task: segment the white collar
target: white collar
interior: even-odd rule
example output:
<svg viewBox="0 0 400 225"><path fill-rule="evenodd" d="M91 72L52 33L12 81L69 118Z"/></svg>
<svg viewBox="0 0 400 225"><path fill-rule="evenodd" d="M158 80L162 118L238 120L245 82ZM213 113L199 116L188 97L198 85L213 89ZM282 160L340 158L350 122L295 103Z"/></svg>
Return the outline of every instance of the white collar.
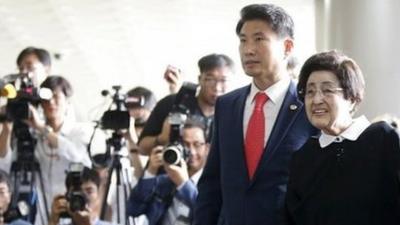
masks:
<svg viewBox="0 0 400 225"><path fill-rule="evenodd" d="M344 131L339 135L338 136L334 136L327 134L322 131L320 138L319 136L319 141L321 148L324 148L334 142L341 142L345 139L353 141L355 141L370 124L368 120L365 116L361 116L353 120L353 123Z"/></svg>
<svg viewBox="0 0 400 225"><path fill-rule="evenodd" d="M270 101L274 104L276 104L279 98L285 95L289 86L291 81L289 77L285 77L280 80L265 90L263 91L258 89L258 87L252 81L250 92L248 97L250 98L252 103L253 102L256 94L259 92L263 92L268 96L269 100Z"/></svg>
<svg viewBox="0 0 400 225"><path fill-rule="evenodd" d="M191 176L190 178L195 185L197 186L197 184L202 174L203 170L203 168L201 169Z"/></svg>

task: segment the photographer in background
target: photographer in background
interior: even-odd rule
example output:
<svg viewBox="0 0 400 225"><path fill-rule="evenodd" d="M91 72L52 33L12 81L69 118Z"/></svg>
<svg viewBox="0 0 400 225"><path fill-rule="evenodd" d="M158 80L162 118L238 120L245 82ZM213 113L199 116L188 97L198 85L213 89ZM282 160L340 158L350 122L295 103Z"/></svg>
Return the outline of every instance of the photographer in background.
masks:
<svg viewBox="0 0 400 225"><path fill-rule="evenodd" d="M191 224L192 212L197 195L197 183L207 158L209 146L206 142L206 133L203 125L193 121L187 121L183 127L182 132L182 143L189 153L188 158L180 160L179 165L169 164L163 161L163 146L156 146L151 153L148 166L143 176L139 181L136 187L132 190L131 195L127 204L127 215L135 217L144 214L147 216L150 225L161 224L167 225ZM161 175L156 175L160 167L163 167L166 173Z"/></svg>
<svg viewBox="0 0 400 225"><path fill-rule="evenodd" d="M131 118L129 131L125 137L127 141L131 164L134 169L134 174L137 179L142 175L144 165L147 161L147 157L139 155L139 151L137 145L138 139L151 113L157 102L156 98L153 92L146 88L138 86L132 89L127 92L126 107L128 110Z"/></svg>
<svg viewBox="0 0 400 225"><path fill-rule="evenodd" d="M70 203L68 199L65 195L59 195L54 198L53 203L51 207L51 212L50 219L48 224L51 225L63 224L80 225L108 225L112 224L98 219L100 212L100 200L99 196L100 178L98 174L94 169L84 168L81 174L80 179L80 190L79 191L83 193L86 202L85 206L83 210L71 211L70 207ZM68 191L72 191L75 182L72 177L68 175L65 182ZM63 217L67 215L67 219ZM65 222L66 219L69 222Z"/></svg>
<svg viewBox="0 0 400 225"><path fill-rule="evenodd" d="M20 219L12 219L12 221L7 222L7 215L10 209L11 198L12 194L12 186L11 181L8 175L5 171L1 170L0 171L0 225L30 225L30 223Z"/></svg>
<svg viewBox="0 0 400 225"><path fill-rule="evenodd" d="M225 93L227 89L228 81L234 70L234 63L228 56L221 54L211 54L201 58L198 62L200 73L198 79L200 88L197 96L194 96L185 102L186 108L190 110L189 117L192 120L198 120L204 124L208 139L214 113L214 108L217 97ZM139 145L141 153L148 155L155 146L168 144L169 139L170 127L167 118L172 109L177 95L173 94L166 97L159 101L150 116L139 138Z"/></svg>
<svg viewBox="0 0 400 225"><path fill-rule="evenodd" d="M80 124L71 122L70 120L66 120L66 115L69 108L69 99L72 95L72 88L69 82L64 78L60 76L49 76L39 87L49 89L52 93L52 97L48 100L41 100L40 104L43 109L45 120L40 118L38 111L35 107L30 106L30 118L24 122L33 130L32 134L37 141L34 151L34 155L37 161L40 162L40 166L43 176L44 190L40 190L46 197L47 202L50 202L57 193L63 192L64 188L63 183L65 179L65 171L71 162L80 162L87 166L92 166L86 150L86 145L89 138L89 133ZM16 144L17 140L11 138L12 131L13 127L11 123L7 123L8 125L4 126L0 134L0 164L6 171L10 171L11 163L13 158L12 154L17 152Z"/></svg>
<svg viewBox="0 0 400 225"><path fill-rule="evenodd" d="M23 74L28 74L29 77L31 77L34 87L38 87L41 82L47 77L50 71L51 67L51 59L50 55L48 51L44 49L33 47L27 47L20 52L17 58L16 63L20 74L13 74L3 77L4 80L10 82L11 82L14 86L18 75ZM1 123L1 130L7 129L6 131L10 130L12 126L12 122L6 120ZM5 114L6 107L2 106L0 110L2 114ZM0 136L0 145L6 143L6 139L2 139ZM1 151L2 147L0 147L0 157L4 157L3 151Z"/></svg>
<svg viewBox="0 0 400 225"><path fill-rule="evenodd" d="M39 86L47 77L50 73L51 67L51 58L49 52L45 49L33 47L24 48L17 58L17 63L18 69L20 73L29 74L33 81L35 87Z"/></svg>

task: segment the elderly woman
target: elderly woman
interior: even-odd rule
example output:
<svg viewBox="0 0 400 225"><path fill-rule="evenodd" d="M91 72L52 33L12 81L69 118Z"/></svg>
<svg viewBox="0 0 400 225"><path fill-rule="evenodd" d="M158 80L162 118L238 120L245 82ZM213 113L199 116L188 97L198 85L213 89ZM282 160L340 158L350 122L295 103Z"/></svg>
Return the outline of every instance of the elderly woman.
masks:
<svg viewBox="0 0 400 225"><path fill-rule="evenodd" d="M396 132L385 122L371 124L364 116L353 118L355 110L363 98L364 86L364 80L358 65L351 59L335 51L316 54L307 60L301 70L298 85L298 90L302 99L305 103L307 116L313 126L321 130L321 135L317 137L311 137L302 148L293 155L290 170L290 175L285 204L285 224L308 225L389 225L400 224L400 185L399 178L400 156L399 138Z"/></svg>

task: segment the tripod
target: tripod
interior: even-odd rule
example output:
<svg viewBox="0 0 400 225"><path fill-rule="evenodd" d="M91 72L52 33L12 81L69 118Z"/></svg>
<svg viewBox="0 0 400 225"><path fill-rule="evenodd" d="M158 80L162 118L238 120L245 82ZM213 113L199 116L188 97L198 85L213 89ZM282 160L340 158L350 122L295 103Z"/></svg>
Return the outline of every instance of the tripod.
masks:
<svg viewBox="0 0 400 225"><path fill-rule="evenodd" d="M19 121L15 121L15 127L14 132L17 143L17 160L12 164L10 173L14 183L15 191L13 195L12 205L16 206L19 201L25 201L30 206L29 213L24 219L25 219L33 223L35 222L36 211L38 210L40 218L43 224L47 223L49 216L47 200L43 193L45 193L43 179L39 163L37 161L34 156L34 149L37 141L33 138L27 125ZM34 187L39 187L39 191ZM39 181L39 185L35 184Z"/></svg>
<svg viewBox="0 0 400 225"><path fill-rule="evenodd" d="M107 147L107 154L111 159L111 165L109 169L108 179L107 180L105 193L102 204L101 211L100 219L104 220L106 212L107 206L107 201L112 181L114 171L116 176L116 181L115 183L116 187L115 191L116 195L116 212L112 212L117 214L117 224L131 224L125 214L125 209L121 204L121 196L123 200L123 206L125 206L126 202L128 199L131 188L131 184L130 181L131 177L129 174L128 168L123 168L121 161L125 156L122 155L120 151L124 143L122 135L114 131L111 138L107 139L106 143ZM123 196L120 192L122 188ZM113 150L111 155L111 149Z"/></svg>

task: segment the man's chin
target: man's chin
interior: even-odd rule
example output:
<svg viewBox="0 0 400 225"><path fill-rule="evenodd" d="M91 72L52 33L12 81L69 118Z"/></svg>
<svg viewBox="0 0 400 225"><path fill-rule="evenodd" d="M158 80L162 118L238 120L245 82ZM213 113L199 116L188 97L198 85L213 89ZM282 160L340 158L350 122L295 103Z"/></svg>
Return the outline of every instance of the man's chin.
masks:
<svg viewBox="0 0 400 225"><path fill-rule="evenodd" d="M252 77L256 77L258 73L256 71L252 70L246 70L244 71L247 76Z"/></svg>

